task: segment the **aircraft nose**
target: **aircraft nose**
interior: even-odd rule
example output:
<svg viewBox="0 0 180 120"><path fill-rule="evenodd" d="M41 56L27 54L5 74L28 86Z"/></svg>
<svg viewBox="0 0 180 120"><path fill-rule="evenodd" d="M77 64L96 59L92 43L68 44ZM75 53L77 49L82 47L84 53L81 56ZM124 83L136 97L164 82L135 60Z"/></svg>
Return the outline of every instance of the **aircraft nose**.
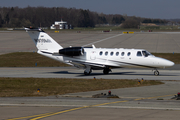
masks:
<svg viewBox="0 0 180 120"><path fill-rule="evenodd" d="M168 67L174 66L175 63L171 61L168 61L167 66L168 64Z"/></svg>
<svg viewBox="0 0 180 120"><path fill-rule="evenodd" d="M158 63L159 67L165 68L168 67L174 66L175 63L171 61L166 59L156 57L158 58L156 59Z"/></svg>
<svg viewBox="0 0 180 120"><path fill-rule="evenodd" d="M165 60L161 63L163 63L165 67L169 67L174 66L175 63L171 61L167 60Z"/></svg>

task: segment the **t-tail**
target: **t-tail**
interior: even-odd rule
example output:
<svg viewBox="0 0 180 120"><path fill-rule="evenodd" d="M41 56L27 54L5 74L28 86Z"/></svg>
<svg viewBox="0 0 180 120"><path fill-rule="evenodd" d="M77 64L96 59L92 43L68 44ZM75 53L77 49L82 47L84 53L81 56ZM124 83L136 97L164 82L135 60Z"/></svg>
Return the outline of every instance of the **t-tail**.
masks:
<svg viewBox="0 0 180 120"><path fill-rule="evenodd" d="M63 48L61 45L60 45L52 38L46 33L41 29L37 28L25 28L26 32L28 32L28 33L34 42L38 50L38 52L44 52L52 54L54 53L58 53L59 50Z"/></svg>
<svg viewBox="0 0 180 120"><path fill-rule="evenodd" d="M64 61L62 56L59 56L59 50L63 49L63 47L57 43L57 42L41 29L37 28L25 28L26 32L28 32L28 33L34 42L38 50L37 53L50 58L58 61L64 62ZM57 54L58 54L58 56L54 55Z"/></svg>

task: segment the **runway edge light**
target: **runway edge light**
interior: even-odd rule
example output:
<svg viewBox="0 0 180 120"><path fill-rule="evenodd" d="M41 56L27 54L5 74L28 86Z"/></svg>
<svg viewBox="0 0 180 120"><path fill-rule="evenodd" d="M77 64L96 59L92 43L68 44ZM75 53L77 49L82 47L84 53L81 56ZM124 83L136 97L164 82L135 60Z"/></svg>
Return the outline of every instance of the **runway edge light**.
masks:
<svg viewBox="0 0 180 120"><path fill-rule="evenodd" d="M144 79L142 77L141 82L142 84L144 80Z"/></svg>
<svg viewBox="0 0 180 120"><path fill-rule="evenodd" d="M142 84L140 83L142 82L138 81L138 85Z"/></svg>
<svg viewBox="0 0 180 120"><path fill-rule="evenodd" d="M40 91L40 89L37 89L38 94Z"/></svg>

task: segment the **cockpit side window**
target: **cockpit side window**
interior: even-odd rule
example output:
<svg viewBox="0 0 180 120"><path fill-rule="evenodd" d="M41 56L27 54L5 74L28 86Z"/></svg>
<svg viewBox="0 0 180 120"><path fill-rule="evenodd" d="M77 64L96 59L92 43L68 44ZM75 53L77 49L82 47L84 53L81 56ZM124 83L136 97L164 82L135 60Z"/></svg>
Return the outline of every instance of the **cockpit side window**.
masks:
<svg viewBox="0 0 180 120"><path fill-rule="evenodd" d="M142 54L146 57L148 57L149 55L153 55L147 51L142 51Z"/></svg>
<svg viewBox="0 0 180 120"><path fill-rule="evenodd" d="M137 54L137 56L142 56L141 51L138 51Z"/></svg>

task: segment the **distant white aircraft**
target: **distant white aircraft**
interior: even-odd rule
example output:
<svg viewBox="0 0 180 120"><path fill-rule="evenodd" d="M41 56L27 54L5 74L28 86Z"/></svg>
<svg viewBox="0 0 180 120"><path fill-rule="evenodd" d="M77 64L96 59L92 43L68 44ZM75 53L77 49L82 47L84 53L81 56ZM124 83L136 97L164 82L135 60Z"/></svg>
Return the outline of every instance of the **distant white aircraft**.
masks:
<svg viewBox="0 0 180 120"><path fill-rule="evenodd" d="M158 68L164 68L173 66L174 64L173 62L165 59L153 56L152 54L147 51L143 49L128 49L118 48L120 49L114 48L97 48L93 45L92 44L92 48L80 47L72 47L64 48L60 45L53 39L41 29L29 28L25 28L25 29L28 33L34 42L38 50L37 53L61 62L80 68L84 69L84 73L85 75L89 75L92 71L93 70L103 70L103 74L108 74L113 68L132 67L153 68L154 70L154 75L158 76L159 74Z"/></svg>

